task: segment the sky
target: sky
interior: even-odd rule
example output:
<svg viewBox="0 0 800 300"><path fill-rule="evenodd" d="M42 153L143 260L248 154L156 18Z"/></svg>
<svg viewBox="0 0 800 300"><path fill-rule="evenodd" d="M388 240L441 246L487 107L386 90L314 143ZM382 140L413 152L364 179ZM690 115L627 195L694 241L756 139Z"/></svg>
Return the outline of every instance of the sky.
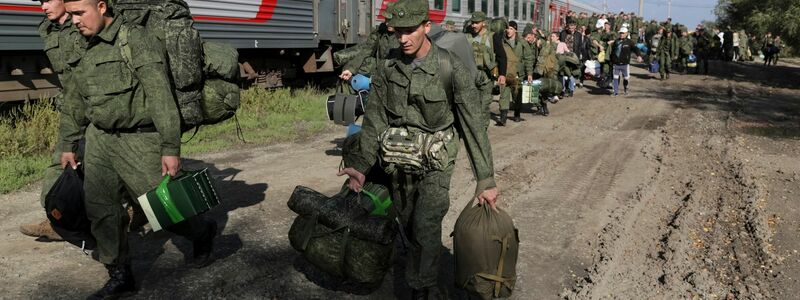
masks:
<svg viewBox="0 0 800 300"><path fill-rule="evenodd" d="M672 0L672 15L673 23L680 23L688 26L692 28L704 20L708 20L712 21L716 19L713 10L718 1L716 0ZM659 21L666 20L668 12L667 0L644 0L644 17L646 20L655 19ZM639 4L639 0L607 0L609 11L616 12L623 10L627 12L633 12L638 14ZM604 0L581 0L584 2L592 4L602 9Z"/></svg>

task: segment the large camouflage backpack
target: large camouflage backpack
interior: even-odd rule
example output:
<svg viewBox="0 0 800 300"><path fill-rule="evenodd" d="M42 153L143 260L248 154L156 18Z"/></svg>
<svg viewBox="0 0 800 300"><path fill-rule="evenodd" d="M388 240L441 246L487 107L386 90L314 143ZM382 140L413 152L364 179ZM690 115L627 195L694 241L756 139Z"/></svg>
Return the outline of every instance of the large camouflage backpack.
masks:
<svg viewBox="0 0 800 300"><path fill-rule="evenodd" d="M203 42L198 32L194 27L188 5L182 0L118 0L113 6L117 14L122 17L125 25L120 30L119 37L123 56L130 66L131 62L130 49L127 42L129 26L143 26L163 43L166 55L170 79L181 115L182 129L187 130L205 124L215 124L233 116L239 105L239 90L236 82L238 78L238 52L231 46L217 43Z"/></svg>

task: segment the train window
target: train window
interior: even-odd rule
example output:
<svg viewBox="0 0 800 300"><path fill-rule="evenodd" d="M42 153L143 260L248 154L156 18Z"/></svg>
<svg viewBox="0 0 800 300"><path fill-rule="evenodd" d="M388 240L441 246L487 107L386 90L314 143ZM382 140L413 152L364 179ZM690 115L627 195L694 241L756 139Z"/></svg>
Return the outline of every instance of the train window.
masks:
<svg viewBox="0 0 800 300"><path fill-rule="evenodd" d="M481 10L488 15L488 1L486 0L481 0Z"/></svg>
<svg viewBox="0 0 800 300"><path fill-rule="evenodd" d="M452 0L451 6L452 12L460 12L461 10L461 0Z"/></svg>
<svg viewBox="0 0 800 300"><path fill-rule="evenodd" d="M504 12L503 16L509 17L510 16L509 11L510 6L509 2L514 0L505 0L504 3Z"/></svg>
<svg viewBox="0 0 800 300"><path fill-rule="evenodd" d="M518 18L519 14L519 1L517 0L512 0L513 2L513 18Z"/></svg>
<svg viewBox="0 0 800 300"><path fill-rule="evenodd" d="M475 0L468 0L468 11L470 14L474 12L475 12Z"/></svg>
<svg viewBox="0 0 800 300"><path fill-rule="evenodd" d="M522 8L522 12L521 19L526 20L528 18L527 9L527 0L525 1L523 1Z"/></svg>
<svg viewBox="0 0 800 300"><path fill-rule="evenodd" d="M500 14L499 4L499 0L492 0L493 4L493 11L492 11L494 16L499 16Z"/></svg>
<svg viewBox="0 0 800 300"><path fill-rule="evenodd" d="M444 8L444 0L434 0L434 9L439 10L443 10Z"/></svg>

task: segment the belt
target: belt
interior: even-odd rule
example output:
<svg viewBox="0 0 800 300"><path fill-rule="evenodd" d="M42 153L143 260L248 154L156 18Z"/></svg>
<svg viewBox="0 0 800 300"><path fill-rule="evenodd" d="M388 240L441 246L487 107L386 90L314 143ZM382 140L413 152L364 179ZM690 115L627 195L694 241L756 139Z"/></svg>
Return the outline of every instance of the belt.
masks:
<svg viewBox="0 0 800 300"><path fill-rule="evenodd" d="M141 133L150 133L157 132L156 126L152 125L148 125L150 126L145 126L133 128L129 128L121 129L117 128L113 129L105 129L97 128L104 132L110 134L114 134L118 135L118 134Z"/></svg>

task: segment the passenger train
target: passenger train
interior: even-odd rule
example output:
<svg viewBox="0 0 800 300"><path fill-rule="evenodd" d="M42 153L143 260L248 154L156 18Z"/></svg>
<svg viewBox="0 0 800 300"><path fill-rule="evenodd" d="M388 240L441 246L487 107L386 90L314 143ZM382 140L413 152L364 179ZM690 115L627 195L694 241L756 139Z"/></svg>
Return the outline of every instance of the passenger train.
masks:
<svg viewBox="0 0 800 300"><path fill-rule="evenodd" d="M355 44L365 39L373 28L383 21L381 13L392 0L186 0L192 12L196 27L204 39L229 43L239 49L242 76L263 87L281 86L282 80L308 74L334 71L332 52ZM0 0L0 101L11 101L40 98L55 94L59 84L56 76L49 71L47 60L42 50L43 44L36 29L44 16L37 3L27 0ZM583 12L600 12L598 8L580 1L558 0L430 0L430 21L442 24L448 20L454 20L459 27L476 11L485 11L489 17L504 16L521 24L534 23L543 29L558 30L563 26L563 17L568 10Z"/></svg>

